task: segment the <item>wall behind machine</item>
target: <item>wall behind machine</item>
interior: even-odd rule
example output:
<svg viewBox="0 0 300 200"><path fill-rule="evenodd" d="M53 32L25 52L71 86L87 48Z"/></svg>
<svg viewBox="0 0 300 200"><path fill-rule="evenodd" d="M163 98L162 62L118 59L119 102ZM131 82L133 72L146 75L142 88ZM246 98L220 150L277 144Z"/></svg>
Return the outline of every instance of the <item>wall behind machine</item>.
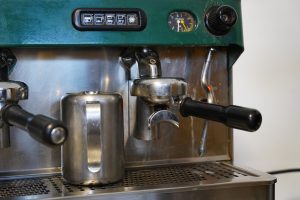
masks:
<svg viewBox="0 0 300 200"><path fill-rule="evenodd" d="M299 101L300 97L300 24L298 20L300 17L300 1L296 0L283 1L277 0L267 0L263 1L255 0L249 1L242 1L245 51L242 55L233 68L233 84L234 104L257 108L263 114L263 122L261 128L256 133L248 133L236 130L234 135L235 143L235 164L242 165L246 165L260 170L267 171L290 168L300 168L300 133L300 119L299 115L300 111ZM278 179L276 186L276 199L283 200L293 200L300 199L299 185L300 173L287 174L277 175Z"/></svg>

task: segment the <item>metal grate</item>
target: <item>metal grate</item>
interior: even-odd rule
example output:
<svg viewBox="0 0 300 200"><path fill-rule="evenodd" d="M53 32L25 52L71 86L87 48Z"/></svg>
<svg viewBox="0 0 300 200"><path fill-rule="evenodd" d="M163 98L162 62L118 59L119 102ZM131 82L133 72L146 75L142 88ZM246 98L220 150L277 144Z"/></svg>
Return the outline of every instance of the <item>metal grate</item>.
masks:
<svg viewBox="0 0 300 200"><path fill-rule="evenodd" d="M57 176L53 176L46 178L47 179L45 180L50 182L52 187L54 188L57 193L69 193L78 192L98 190L104 190L121 187L123 186L122 182L117 183L113 184L106 185L100 186L89 186L71 185L64 181L61 175L55 175Z"/></svg>
<svg viewBox="0 0 300 200"><path fill-rule="evenodd" d="M4 199L8 198L21 196L36 195L42 195L47 194L50 192L46 185L44 183L42 179L38 178L33 178L29 179L24 179L9 181L1 181L0 190L0 198L4 198Z"/></svg>
<svg viewBox="0 0 300 200"><path fill-rule="evenodd" d="M242 177L251 175L223 164L215 163L200 163L198 164L182 165L159 167L151 167L139 169L127 169L123 181L114 184L101 186L77 186L65 183L61 175L55 175L46 177L18 179L1 181L0 184L0 199L4 199L17 197L37 195L60 196L63 194L65 196L72 195L72 193L88 192L89 193L109 193L112 188L126 188L130 187L139 188L143 187L143 189L156 187L163 188L163 186L191 184L200 184L206 181L213 181L217 182L221 180Z"/></svg>
<svg viewBox="0 0 300 200"><path fill-rule="evenodd" d="M123 183L125 187L129 187L146 186L159 185L185 183L200 182L198 181L206 180L205 177L200 176L197 174L192 172L189 167L183 167L177 166L179 167L166 167L153 169L141 170L138 171L132 170L127 171L124 180L123 178Z"/></svg>

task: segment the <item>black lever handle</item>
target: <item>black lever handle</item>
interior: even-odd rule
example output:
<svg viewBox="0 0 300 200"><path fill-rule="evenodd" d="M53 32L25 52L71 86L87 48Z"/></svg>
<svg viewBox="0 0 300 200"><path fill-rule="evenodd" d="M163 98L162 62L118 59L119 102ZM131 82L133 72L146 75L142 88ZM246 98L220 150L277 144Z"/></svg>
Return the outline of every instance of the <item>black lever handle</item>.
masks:
<svg viewBox="0 0 300 200"><path fill-rule="evenodd" d="M8 105L2 108L2 117L5 122L8 123L28 132L33 138L42 143L51 146L56 145L60 145L64 143L67 137L67 130L65 126L60 121L48 117L43 115L34 115L24 110L18 105L12 104L13 105Z"/></svg>
<svg viewBox="0 0 300 200"><path fill-rule="evenodd" d="M233 105L229 106L224 106L195 101L190 98L185 98L183 102L181 103L180 107L180 111L181 115L185 117L192 116L202 118L209 120L220 122L228 126L229 127L243 130L252 132L257 130L260 126L262 121L262 117L259 111L253 109L236 106Z"/></svg>

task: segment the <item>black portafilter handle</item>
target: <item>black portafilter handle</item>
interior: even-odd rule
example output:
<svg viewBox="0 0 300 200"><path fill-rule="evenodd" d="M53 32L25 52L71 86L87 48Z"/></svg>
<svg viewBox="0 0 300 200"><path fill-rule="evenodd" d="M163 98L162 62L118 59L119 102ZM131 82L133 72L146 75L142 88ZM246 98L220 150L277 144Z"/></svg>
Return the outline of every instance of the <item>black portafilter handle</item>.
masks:
<svg viewBox="0 0 300 200"><path fill-rule="evenodd" d="M18 104L12 104L6 106L2 108L2 119L7 123L15 126L19 128L28 132L35 140L48 146L55 146L63 144L67 138L67 128L59 120L53 119L43 115L34 115L21 108Z"/></svg>
<svg viewBox="0 0 300 200"><path fill-rule="evenodd" d="M252 132L258 130L261 124L262 120L262 115L258 110L242 107L232 105L228 106L224 106L206 103L198 101L195 101L190 98L185 98L180 106L180 111L181 115L185 117L192 116L223 123L229 127L238 129Z"/></svg>

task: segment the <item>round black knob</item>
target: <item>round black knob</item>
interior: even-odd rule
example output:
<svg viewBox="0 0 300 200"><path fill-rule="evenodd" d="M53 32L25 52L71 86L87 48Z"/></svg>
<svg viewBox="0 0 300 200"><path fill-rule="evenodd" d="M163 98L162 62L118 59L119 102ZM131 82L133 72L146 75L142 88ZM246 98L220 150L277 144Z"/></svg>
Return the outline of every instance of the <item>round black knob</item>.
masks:
<svg viewBox="0 0 300 200"><path fill-rule="evenodd" d="M213 34L219 36L227 34L231 29L236 22L237 20L237 13L232 7L224 5L222 6L214 6L209 9L205 16L205 24L208 30Z"/></svg>

